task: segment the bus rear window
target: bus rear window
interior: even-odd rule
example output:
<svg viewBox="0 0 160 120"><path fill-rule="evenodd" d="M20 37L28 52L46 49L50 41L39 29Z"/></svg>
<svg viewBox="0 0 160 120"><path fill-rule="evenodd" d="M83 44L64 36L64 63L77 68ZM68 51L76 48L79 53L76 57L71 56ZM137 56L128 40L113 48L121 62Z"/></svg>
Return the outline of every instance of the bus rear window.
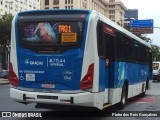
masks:
<svg viewBox="0 0 160 120"><path fill-rule="evenodd" d="M20 45L21 47L33 49L33 46L36 46L36 48L34 48L34 51L40 51L53 50L50 48L54 48L54 50L58 51L62 51L60 47L61 46L66 46L63 48L70 49L74 46L80 45L82 37L83 25L84 27L83 22L74 21L70 22L66 21L68 22L49 21L44 21L42 22L25 22L19 23L19 35ZM43 49L42 47L43 45ZM44 49L45 48L47 49ZM51 49L48 49L49 48ZM63 50L64 52L64 49Z"/></svg>

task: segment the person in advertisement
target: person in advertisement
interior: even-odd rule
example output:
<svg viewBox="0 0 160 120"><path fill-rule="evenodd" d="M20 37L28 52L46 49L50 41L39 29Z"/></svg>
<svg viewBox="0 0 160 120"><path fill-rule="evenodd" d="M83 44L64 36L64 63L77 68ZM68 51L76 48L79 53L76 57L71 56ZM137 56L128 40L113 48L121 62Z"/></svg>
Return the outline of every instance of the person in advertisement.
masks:
<svg viewBox="0 0 160 120"><path fill-rule="evenodd" d="M51 27L50 23L46 22L39 22L37 26L35 25L30 25L26 27L25 28L25 36L27 41L31 42L35 42L48 43L57 43L56 33L55 33L53 28Z"/></svg>
<svg viewBox="0 0 160 120"><path fill-rule="evenodd" d="M40 40L40 42L57 42L56 38L56 34L55 33L52 29L51 25L49 23L45 22L46 23L39 23L35 31L35 35L36 34L39 36Z"/></svg>

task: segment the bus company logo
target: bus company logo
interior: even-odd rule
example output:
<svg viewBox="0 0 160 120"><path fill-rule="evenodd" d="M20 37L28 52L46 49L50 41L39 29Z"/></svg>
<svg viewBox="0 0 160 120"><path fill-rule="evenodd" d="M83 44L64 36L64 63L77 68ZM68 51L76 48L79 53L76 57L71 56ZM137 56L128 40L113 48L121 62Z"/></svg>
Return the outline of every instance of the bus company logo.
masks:
<svg viewBox="0 0 160 120"><path fill-rule="evenodd" d="M29 59L26 59L25 62L26 65L29 65Z"/></svg>
<svg viewBox="0 0 160 120"><path fill-rule="evenodd" d="M36 61L32 60L32 61L28 59L27 59L23 62L27 65L36 66L42 66L43 65L43 61Z"/></svg>

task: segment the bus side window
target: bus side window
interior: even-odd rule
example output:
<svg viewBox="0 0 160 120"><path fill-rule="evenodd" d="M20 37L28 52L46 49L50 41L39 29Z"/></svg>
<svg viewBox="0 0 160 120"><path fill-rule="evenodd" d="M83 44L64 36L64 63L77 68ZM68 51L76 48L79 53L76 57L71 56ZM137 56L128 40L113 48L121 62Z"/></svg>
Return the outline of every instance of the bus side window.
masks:
<svg viewBox="0 0 160 120"><path fill-rule="evenodd" d="M113 36L106 33L103 33L103 39L104 43L103 41L104 45L104 56L106 59L113 60L114 54L114 43L113 45L114 41L114 37Z"/></svg>
<svg viewBox="0 0 160 120"><path fill-rule="evenodd" d="M103 37L103 32L102 23L100 22L98 22L97 29L97 42L98 46L97 44L98 50L98 56L103 58L104 57L103 48L103 39L102 35Z"/></svg>
<svg viewBox="0 0 160 120"><path fill-rule="evenodd" d="M114 56L114 46L115 32L114 28L111 27L106 24L102 23L103 22L98 22L97 31L97 37L98 49L98 53L99 57L111 60L113 60Z"/></svg>
<svg viewBox="0 0 160 120"><path fill-rule="evenodd" d="M140 62L140 44L138 42L134 42L134 58L135 62Z"/></svg>
<svg viewBox="0 0 160 120"><path fill-rule="evenodd" d="M125 43L125 39L126 39L123 33L117 32L116 40L116 44L117 58L119 60L123 60L121 61L125 60L125 51L126 53L125 49L126 47Z"/></svg>
<svg viewBox="0 0 160 120"><path fill-rule="evenodd" d="M128 48L129 52L129 61L133 62L134 60L134 52L133 41L130 37L129 39L129 50Z"/></svg>

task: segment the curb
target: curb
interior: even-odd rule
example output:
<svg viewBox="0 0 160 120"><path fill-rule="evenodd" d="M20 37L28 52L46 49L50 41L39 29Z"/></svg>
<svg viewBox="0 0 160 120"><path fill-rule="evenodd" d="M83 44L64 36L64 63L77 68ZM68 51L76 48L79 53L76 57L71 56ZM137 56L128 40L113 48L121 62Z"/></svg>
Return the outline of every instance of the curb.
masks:
<svg viewBox="0 0 160 120"><path fill-rule="evenodd" d="M0 85L3 85L10 84L10 81L7 79L0 79Z"/></svg>
<svg viewBox="0 0 160 120"><path fill-rule="evenodd" d="M2 85L11 84L8 82L4 83L0 83L0 85Z"/></svg>

